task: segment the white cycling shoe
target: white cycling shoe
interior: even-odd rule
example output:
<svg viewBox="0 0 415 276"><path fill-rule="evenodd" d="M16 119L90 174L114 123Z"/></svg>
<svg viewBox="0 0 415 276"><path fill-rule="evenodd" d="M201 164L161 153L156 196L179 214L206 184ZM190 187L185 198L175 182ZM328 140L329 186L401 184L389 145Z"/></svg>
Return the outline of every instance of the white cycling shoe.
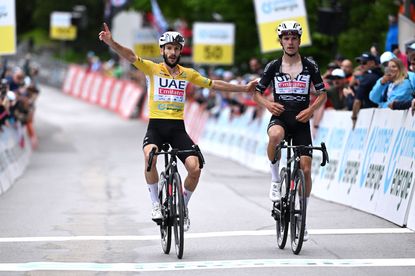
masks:
<svg viewBox="0 0 415 276"><path fill-rule="evenodd" d="M281 182L271 182L270 190L269 195L270 200L273 202L277 202L281 200L281 191L280 193L281 187Z"/></svg>
<svg viewBox="0 0 415 276"><path fill-rule="evenodd" d="M156 202L157 203L153 203L152 210L152 220L159 220L163 218L163 215L162 215L160 203Z"/></svg>

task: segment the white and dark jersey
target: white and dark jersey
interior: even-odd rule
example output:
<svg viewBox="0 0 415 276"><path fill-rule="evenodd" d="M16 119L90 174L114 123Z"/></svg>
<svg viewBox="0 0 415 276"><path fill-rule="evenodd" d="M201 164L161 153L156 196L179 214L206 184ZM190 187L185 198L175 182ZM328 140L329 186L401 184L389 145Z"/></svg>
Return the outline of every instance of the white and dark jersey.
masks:
<svg viewBox="0 0 415 276"><path fill-rule="evenodd" d="M281 70L282 58L275 60L268 63L261 78L256 87L256 90L262 94L271 83L272 85L274 101L283 104L286 111L299 112L305 109L309 106L310 98L310 92L311 84L313 84L316 91L324 91L324 84L320 74L320 71L316 63L312 60L308 58L303 57L301 58L303 70L297 75L295 79L291 79L290 75L282 72Z"/></svg>

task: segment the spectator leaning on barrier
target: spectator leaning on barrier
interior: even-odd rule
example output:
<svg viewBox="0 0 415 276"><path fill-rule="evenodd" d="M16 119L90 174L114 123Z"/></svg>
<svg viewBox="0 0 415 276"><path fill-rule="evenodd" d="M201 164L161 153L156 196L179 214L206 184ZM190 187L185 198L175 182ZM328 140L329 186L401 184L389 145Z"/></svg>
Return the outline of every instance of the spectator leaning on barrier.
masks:
<svg viewBox="0 0 415 276"><path fill-rule="evenodd" d="M397 58L392 58L388 63L388 65L385 69L385 73L376 83L369 95L370 100L378 104L380 108L385 108L389 106L393 109L393 101L408 101L412 100L412 95L413 87L415 87L415 79L410 80L407 72L401 60ZM410 82L414 82L413 84Z"/></svg>
<svg viewBox="0 0 415 276"><path fill-rule="evenodd" d="M149 125L143 142L144 164L148 164L150 152L154 147L159 150L163 143L170 143L173 148L190 150L194 144L185 129L184 121L185 91L189 83L206 88L213 88L221 91L248 92L255 90L256 80L246 85L235 85L219 80L212 80L202 76L196 70L180 66L179 61L185 42L183 36L177 32L165 32L159 39L160 53L165 61L159 64L138 57L134 51L121 45L114 40L108 27L104 22L103 29L99 34L99 39L103 41L122 57L146 74L148 79ZM186 207L185 218L185 230L189 230L190 224L187 206L191 196L197 186L201 172L198 157L193 154L185 154L177 156L184 164L188 174L184 182L183 194ZM145 171L145 178L153 206L152 211L152 220L159 221L162 217L158 196L158 183L159 179L155 159L150 172Z"/></svg>
<svg viewBox="0 0 415 276"><path fill-rule="evenodd" d="M382 75L381 71L377 64L377 58L369 53L363 53L361 56L356 58L356 61L360 63L360 66L363 72L358 85L355 92L355 97L353 105L352 114L351 118L353 122L353 129L356 123L358 113L361 108L367 108L376 107L378 106L369 99L369 94L376 82Z"/></svg>

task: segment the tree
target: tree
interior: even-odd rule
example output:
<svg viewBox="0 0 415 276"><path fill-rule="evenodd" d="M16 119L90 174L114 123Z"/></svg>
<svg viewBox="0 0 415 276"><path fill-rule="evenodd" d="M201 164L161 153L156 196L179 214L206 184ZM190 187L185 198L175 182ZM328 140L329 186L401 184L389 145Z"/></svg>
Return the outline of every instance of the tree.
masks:
<svg viewBox="0 0 415 276"><path fill-rule="evenodd" d="M382 52L388 25L387 14L397 12L397 7L391 0L369 0L365 1L353 0L338 0L333 2L340 4L344 12L346 28L335 37L328 36L317 32L318 14L318 7L334 1L305 0L313 44L309 47L302 48L302 55L313 56L323 68L332 59L335 51L340 53L344 56L352 59L368 49L374 43L378 43ZM165 17L171 22L178 18L184 18L191 25L195 21L210 22L214 21L214 13L221 15L222 21L236 23L235 63L239 66L246 65L250 57L255 56L268 60L280 55L279 53L260 54L259 41L255 17L254 0L243 0L235 1L227 0L217 1L195 0L158 0L159 5ZM79 3L79 0L56 1L48 0L17 0L17 25L19 37L35 29L40 30L47 34L49 30L50 13L55 10L66 11L72 11L73 6ZM87 7L89 22L88 27L83 31L76 42L70 43L69 47L84 55L89 50L94 50L102 54L107 52L107 48L102 46L96 37L103 21L104 1L85 0L81 3ZM151 5L149 0L130 0L130 7L136 10L144 12L151 11Z"/></svg>

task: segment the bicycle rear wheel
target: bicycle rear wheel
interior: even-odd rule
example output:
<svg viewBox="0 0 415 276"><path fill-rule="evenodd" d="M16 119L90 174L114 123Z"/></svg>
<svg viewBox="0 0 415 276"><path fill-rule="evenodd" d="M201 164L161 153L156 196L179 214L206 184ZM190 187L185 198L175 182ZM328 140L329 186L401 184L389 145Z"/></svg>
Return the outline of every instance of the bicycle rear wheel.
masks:
<svg viewBox="0 0 415 276"><path fill-rule="evenodd" d="M303 171L300 168L296 173L294 177L294 186L291 190L290 201L290 223L291 247L294 254L298 254L301 250L303 242L306 219L306 194L305 179Z"/></svg>
<svg viewBox="0 0 415 276"><path fill-rule="evenodd" d="M280 191L281 197L281 201L273 203L273 215L276 221L277 244L280 249L284 248L286 244L288 232L289 215L288 211L289 211L287 204L288 200L288 196L287 189L289 187L287 184L288 176L286 170L286 168L282 168L280 173L281 181Z"/></svg>
<svg viewBox="0 0 415 276"><path fill-rule="evenodd" d="M174 230L175 244L176 254L179 259L181 259L183 255L184 249L184 223L185 207L182 190L181 183L180 175L176 172L173 176L173 202L172 207L174 219L173 226Z"/></svg>
<svg viewBox="0 0 415 276"><path fill-rule="evenodd" d="M161 181L162 185L159 189L159 197L163 218L160 224L160 229L162 249L165 254L169 254L171 247L171 241L172 231L171 227L169 210L169 206L171 206L171 199L169 196L169 186L168 179L166 179L164 172L162 172L159 179L165 181Z"/></svg>

